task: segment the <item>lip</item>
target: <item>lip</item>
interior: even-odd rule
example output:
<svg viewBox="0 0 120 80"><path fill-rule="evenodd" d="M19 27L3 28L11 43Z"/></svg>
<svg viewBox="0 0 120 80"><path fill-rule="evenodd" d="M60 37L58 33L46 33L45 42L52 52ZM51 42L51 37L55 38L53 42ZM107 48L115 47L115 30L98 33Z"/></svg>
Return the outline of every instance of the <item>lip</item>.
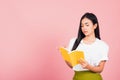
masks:
<svg viewBox="0 0 120 80"><path fill-rule="evenodd" d="M89 31L83 31L83 33L87 33Z"/></svg>

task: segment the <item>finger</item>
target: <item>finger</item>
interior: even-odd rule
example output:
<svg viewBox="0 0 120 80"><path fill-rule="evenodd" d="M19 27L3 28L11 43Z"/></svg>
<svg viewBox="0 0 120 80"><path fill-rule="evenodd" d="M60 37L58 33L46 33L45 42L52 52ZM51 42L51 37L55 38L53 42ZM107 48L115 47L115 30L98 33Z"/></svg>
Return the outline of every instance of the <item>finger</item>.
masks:
<svg viewBox="0 0 120 80"><path fill-rule="evenodd" d="M83 61L86 61L82 58L79 58Z"/></svg>
<svg viewBox="0 0 120 80"><path fill-rule="evenodd" d="M82 63L82 61L83 60L79 59L79 62Z"/></svg>
<svg viewBox="0 0 120 80"><path fill-rule="evenodd" d="M81 60L79 60L79 63L81 64L85 63Z"/></svg>
<svg viewBox="0 0 120 80"><path fill-rule="evenodd" d="M84 59L80 58L80 62L85 62Z"/></svg>

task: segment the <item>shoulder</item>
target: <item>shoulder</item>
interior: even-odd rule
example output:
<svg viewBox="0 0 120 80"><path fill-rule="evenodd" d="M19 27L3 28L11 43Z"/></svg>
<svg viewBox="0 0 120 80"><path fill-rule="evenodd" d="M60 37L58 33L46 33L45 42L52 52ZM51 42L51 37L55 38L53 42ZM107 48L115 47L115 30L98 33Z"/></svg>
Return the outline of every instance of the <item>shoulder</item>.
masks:
<svg viewBox="0 0 120 80"><path fill-rule="evenodd" d="M75 42L76 38L74 37L70 39L70 42L73 43Z"/></svg>
<svg viewBox="0 0 120 80"><path fill-rule="evenodd" d="M70 52L72 48L76 39L77 38L71 38L68 45L67 49L68 49Z"/></svg>
<svg viewBox="0 0 120 80"><path fill-rule="evenodd" d="M98 39L97 38L97 43L102 47L109 48L109 46L105 41Z"/></svg>

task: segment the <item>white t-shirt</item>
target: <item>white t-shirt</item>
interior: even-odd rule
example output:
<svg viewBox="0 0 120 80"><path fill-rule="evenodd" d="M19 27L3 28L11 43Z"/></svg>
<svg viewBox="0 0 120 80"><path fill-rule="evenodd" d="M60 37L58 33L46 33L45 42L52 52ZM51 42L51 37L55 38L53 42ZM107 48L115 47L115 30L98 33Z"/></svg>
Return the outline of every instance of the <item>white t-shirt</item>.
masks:
<svg viewBox="0 0 120 80"><path fill-rule="evenodd" d="M104 60L108 60L108 54L109 46L103 41L97 38L96 38L95 42L91 44L87 44L83 43L83 40L81 40L81 41L77 48L75 49L78 50L83 51L85 56L85 60L91 65L96 66L98 66L101 61ZM74 65L73 70L78 71L83 71L88 69L83 69L81 65L79 64L75 66ZM76 39L77 38L73 38L72 40L71 38L68 48L68 49L70 52L72 48Z"/></svg>

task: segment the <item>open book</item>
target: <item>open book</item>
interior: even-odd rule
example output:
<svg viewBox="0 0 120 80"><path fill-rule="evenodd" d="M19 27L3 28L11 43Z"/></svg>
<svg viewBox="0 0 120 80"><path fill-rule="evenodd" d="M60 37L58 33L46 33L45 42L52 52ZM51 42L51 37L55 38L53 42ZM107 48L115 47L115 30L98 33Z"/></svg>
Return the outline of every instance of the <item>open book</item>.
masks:
<svg viewBox="0 0 120 80"><path fill-rule="evenodd" d="M74 66L80 63L78 62L80 58L84 59L84 52L82 51L74 50L69 52L66 48L62 47L59 48L59 49L64 60L69 62L72 66Z"/></svg>

